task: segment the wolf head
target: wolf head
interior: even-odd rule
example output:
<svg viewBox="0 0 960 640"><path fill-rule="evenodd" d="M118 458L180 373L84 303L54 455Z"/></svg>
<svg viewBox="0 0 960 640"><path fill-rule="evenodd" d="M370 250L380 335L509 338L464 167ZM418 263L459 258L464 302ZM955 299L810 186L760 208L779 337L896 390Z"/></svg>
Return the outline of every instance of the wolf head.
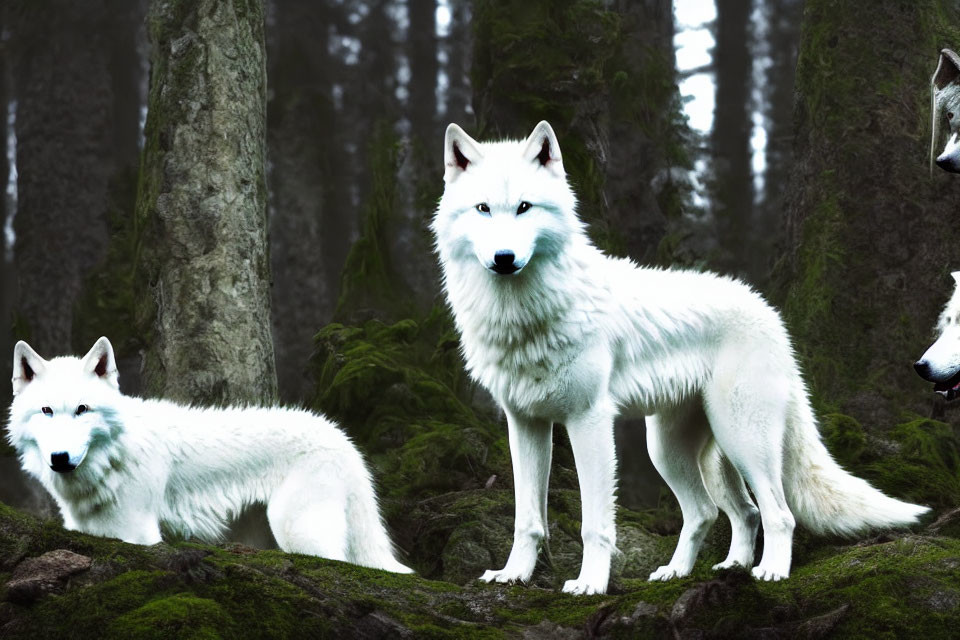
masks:
<svg viewBox="0 0 960 640"><path fill-rule="evenodd" d="M937 67L931 79L932 119L932 135L930 155L930 165L931 171L934 162L945 171L960 172L960 56L951 50L943 49L940 54ZM939 126L945 119L948 126L948 136L946 144L939 156L936 155Z"/></svg>
<svg viewBox="0 0 960 640"><path fill-rule="evenodd" d="M567 182L557 137L550 125L542 120L525 140L478 143L455 124L448 125L445 138L445 189L432 225L443 264L471 262L497 278L517 276L526 268L551 255L559 254L572 233L582 227L575 214L575 198Z"/></svg>
<svg viewBox="0 0 960 640"><path fill-rule="evenodd" d="M950 400L960 396L960 270L951 274L957 285L953 295L940 316L937 327L938 336L936 340L915 364L915 369L920 376L929 381L935 383L934 390Z"/></svg>
<svg viewBox="0 0 960 640"><path fill-rule="evenodd" d="M14 399L11 406L8 439L20 455L25 469L39 476L48 467L58 473L68 473L80 466L97 439L110 436L113 401L119 393L118 376L113 349L108 339L102 336L84 358L64 357L44 360L23 340L15 345L12 378Z"/></svg>

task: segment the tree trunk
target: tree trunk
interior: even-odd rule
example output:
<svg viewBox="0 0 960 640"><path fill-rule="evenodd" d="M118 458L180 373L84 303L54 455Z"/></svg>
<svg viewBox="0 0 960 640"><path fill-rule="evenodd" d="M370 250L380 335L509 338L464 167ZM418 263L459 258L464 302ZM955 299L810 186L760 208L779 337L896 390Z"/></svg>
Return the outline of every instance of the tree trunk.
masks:
<svg viewBox="0 0 960 640"><path fill-rule="evenodd" d="M152 334L144 360L144 382L148 393L186 402L213 403L270 403L276 398L276 378L270 326L269 265L266 231L265 153L266 89L263 3L259 0L154 1L148 17L152 67L149 104L136 215L140 224L145 226L143 268L149 286L142 291L140 320Z"/></svg>
<svg viewBox="0 0 960 640"><path fill-rule="evenodd" d="M273 329L280 397L287 402L301 401L309 386L304 372L313 349L312 335L332 318L338 296L340 276L356 222L348 198L349 165L345 162L340 130L342 123L331 97L336 62L329 57L327 26L341 22L339 14L310 0L274 0L272 10L274 18L267 46L272 95L268 108L269 121L268 134L270 157L270 245L271 249Z"/></svg>
<svg viewBox="0 0 960 640"><path fill-rule="evenodd" d="M17 5L18 20L11 26L15 51L14 88L18 105L17 129L18 206L14 223L16 268L19 287L15 332L28 340L38 352L47 357L71 351L73 311L86 275L104 254L108 237L104 214L107 208L108 183L116 167L112 153L114 114L106 28L109 12L104 0L82 3L58 0L38 5L25 2Z"/></svg>
<svg viewBox="0 0 960 640"><path fill-rule="evenodd" d="M471 3L467 0L450 0L449 4L451 13L450 24L444 47L447 57L446 72L448 80L446 99L446 122L455 122L467 128L473 127L472 107L471 103L472 95L469 79L470 62L473 39L471 25Z"/></svg>
<svg viewBox="0 0 960 640"><path fill-rule="evenodd" d="M765 95L767 126L766 166L762 198L754 210L753 234L759 252L764 258L757 275L767 277L778 244L782 244L784 197L792 169L793 156L794 112L795 96L794 91L799 27L802 11L802 0L765 0L769 25L767 40L771 63L765 74L765 86L761 88ZM754 282L762 287L765 283L762 279Z"/></svg>
<svg viewBox="0 0 960 640"><path fill-rule="evenodd" d="M759 256L752 227L753 194L750 139L751 135L751 99L750 92L751 58L749 49L748 30L752 2L718 2L717 10L715 61L716 77L716 102L711 140L714 169L711 186L714 216L720 253L716 264L725 271L739 273L755 280L760 269L754 262L754 257Z"/></svg>
<svg viewBox="0 0 960 640"><path fill-rule="evenodd" d="M783 308L820 409L847 412L867 425L884 427L900 419L906 408L928 415L932 388L914 373L911 364L926 350L939 310L954 289L948 272L958 268L956 248L960 242L955 210L960 199L960 178L937 169L931 178L927 166L930 113L929 85L939 49L960 42L960 16L953 4L936 0L875 4L867 21L858 5L819 0L808 0L804 10L797 73L797 140L793 176L787 195L787 257L781 268Z"/></svg>

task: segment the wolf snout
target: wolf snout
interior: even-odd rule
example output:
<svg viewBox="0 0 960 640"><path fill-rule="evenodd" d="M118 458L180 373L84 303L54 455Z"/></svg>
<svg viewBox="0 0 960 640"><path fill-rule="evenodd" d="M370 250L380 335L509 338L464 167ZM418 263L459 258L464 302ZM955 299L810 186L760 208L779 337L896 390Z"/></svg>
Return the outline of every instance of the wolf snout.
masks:
<svg viewBox="0 0 960 640"><path fill-rule="evenodd" d="M926 380L931 381L936 381L931 378L932 375L930 363L925 360L921 359L914 363L914 369L920 376Z"/></svg>
<svg viewBox="0 0 960 640"><path fill-rule="evenodd" d="M71 463L69 453L65 452L58 452L51 454L50 468L59 473L64 473L73 471L77 466Z"/></svg>
<svg viewBox="0 0 960 640"><path fill-rule="evenodd" d="M494 257L494 264L492 268L495 271L500 274L510 274L516 272L519 268L515 262L515 254L511 251L497 251Z"/></svg>
<svg viewBox="0 0 960 640"><path fill-rule="evenodd" d="M960 158L955 154L951 154L949 155L945 154L938 157L935 161L938 167L949 172L960 173Z"/></svg>

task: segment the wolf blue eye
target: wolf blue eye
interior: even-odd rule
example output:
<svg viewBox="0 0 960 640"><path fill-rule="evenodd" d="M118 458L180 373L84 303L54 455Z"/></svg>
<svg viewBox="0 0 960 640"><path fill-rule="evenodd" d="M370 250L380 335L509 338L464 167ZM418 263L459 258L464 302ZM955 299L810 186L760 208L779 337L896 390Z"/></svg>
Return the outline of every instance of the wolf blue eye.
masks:
<svg viewBox="0 0 960 640"><path fill-rule="evenodd" d="M484 213L490 213L490 209L488 205L485 203L481 203L476 205L476 208L479 212Z"/></svg>
<svg viewBox="0 0 960 640"><path fill-rule="evenodd" d="M88 411L89 407L88 406L84 404L80 404L77 408L75 414L76 415L78 416Z"/></svg>
<svg viewBox="0 0 960 640"><path fill-rule="evenodd" d="M53 417L53 412L51 408L46 406L41 408L41 410L43 414L49 417Z"/></svg>
<svg viewBox="0 0 960 640"><path fill-rule="evenodd" d="M519 206L517 210L518 215L523 213L530 209L532 205L528 202L524 201L522 201Z"/></svg>

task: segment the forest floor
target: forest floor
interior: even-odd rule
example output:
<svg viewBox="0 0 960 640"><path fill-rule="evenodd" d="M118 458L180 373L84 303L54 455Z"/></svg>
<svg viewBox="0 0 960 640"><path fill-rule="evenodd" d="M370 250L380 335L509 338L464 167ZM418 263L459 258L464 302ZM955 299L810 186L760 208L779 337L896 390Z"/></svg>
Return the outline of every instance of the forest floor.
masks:
<svg viewBox="0 0 960 640"><path fill-rule="evenodd" d="M801 534L795 547L797 559L790 579L777 583L756 582L746 571L711 572L709 565L723 552L723 529L713 535L691 578L651 584L640 573L672 547L675 537L651 534L621 513L617 519L622 553L609 594L583 597L558 592L563 579L549 566L538 567L536 583L557 586L487 585L471 579L462 584L387 573L316 558L231 544L212 546L183 542L146 547L75 533L0 504L0 638L298 638L331 637L372 638L593 638L598 637L745 638L842 638L948 637L960 624L960 511L956 510L911 533L889 534L852 544L814 543Z"/></svg>

